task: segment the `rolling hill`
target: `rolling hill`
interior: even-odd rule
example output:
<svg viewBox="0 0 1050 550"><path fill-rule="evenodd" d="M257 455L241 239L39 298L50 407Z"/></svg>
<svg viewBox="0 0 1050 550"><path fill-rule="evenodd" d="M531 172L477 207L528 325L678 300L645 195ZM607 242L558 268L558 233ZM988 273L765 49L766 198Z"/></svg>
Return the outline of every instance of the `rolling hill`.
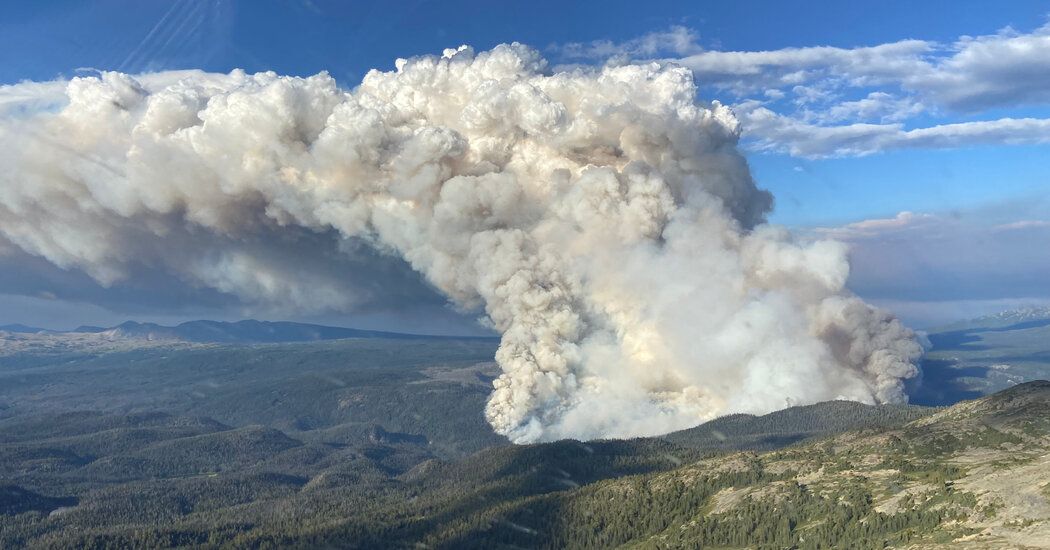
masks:
<svg viewBox="0 0 1050 550"><path fill-rule="evenodd" d="M829 403L772 416L737 418L723 440L688 439L689 448L671 441L689 434L621 441L564 441L524 446L496 445L459 459L436 458L421 441L387 439L337 445L261 427L232 428L200 419L155 415L126 420L88 415L81 426L94 437L71 435L77 422L70 417L39 441L29 437L30 424L7 421L0 425L0 434L12 434L16 443L4 444L4 495L11 497L0 516L0 545L63 548L203 546L399 548L422 545L432 548L605 548L619 546L642 548L829 548L850 547L967 548L1044 547L1050 533L1050 382L1031 382L991 396L941 409L900 408L881 413ZM801 432L823 434L783 446L764 440L767 451L739 450L753 448L756 434ZM119 442L109 451L82 445L100 437ZM839 418L829 425L817 411L838 412ZM698 433L728 426L717 421L696 429ZM864 428L847 430L850 417Z"/></svg>
<svg viewBox="0 0 1050 550"><path fill-rule="evenodd" d="M688 448L705 449L767 450L782 447L811 437L831 435L855 429L895 426L933 413L937 409L910 405L884 405L874 406L848 401L832 401L811 405L793 407L761 416L738 414L724 416L692 428L664 435L663 439Z"/></svg>
<svg viewBox="0 0 1050 550"><path fill-rule="evenodd" d="M491 361L497 344L491 339L386 338L382 336L288 343L198 342L138 339L107 348L75 340L0 353L0 547L69 548L148 547L553 548L697 548L1040 547L1050 536L1047 480L1050 476L1050 382L1029 382L986 396L991 386L964 396L977 398L950 406L873 406L837 401L790 408L762 416L729 415L690 429L653 438L514 446L493 432L480 415L498 369ZM1030 320L996 327L957 328L929 335L936 344L927 361L952 361L927 373L926 385L942 372L967 372L980 362L1011 360L1018 373L1037 375L1041 329ZM943 401L958 394L949 383ZM35 343L54 336L27 334Z"/></svg>

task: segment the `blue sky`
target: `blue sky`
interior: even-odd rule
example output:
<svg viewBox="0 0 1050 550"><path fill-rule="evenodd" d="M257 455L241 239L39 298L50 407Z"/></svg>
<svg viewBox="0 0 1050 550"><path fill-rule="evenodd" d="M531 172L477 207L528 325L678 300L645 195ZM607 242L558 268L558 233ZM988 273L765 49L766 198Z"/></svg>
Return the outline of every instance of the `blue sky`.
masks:
<svg viewBox="0 0 1050 550"><path fill-rule="evenodd" d="M743 125L743 144L759 184L775 193L777 203L770 220L806 231L830 233L853 244L862 266L881 258L923 268L906 275L936 282L955 281L956 293L911 293L914 281L856 275L852 285L862 295L896 309L920 326L1017 304L1050 301L1050 289L1036 276L1045 273L1049 212L1044 201L1050 188L1050 26L1050 2L1000 2L665 2L377 2L178 0L174 2L54 1L6 3L0 14L0 84L68 78L87 68L135 73L188 68L224 73L236 68L302 76L328 70L344 87L353 87L369 68L391 69L394 58L433 53L465 43L484 50L502 42L520 41L538 48L556 65L657 60L679 63L694 70L704 98L733 105ZM956 262L973 251L973 239L996 243L1011 274L987 273ZM33 321L24 317L57 308L11 292L0 322ZM79 301L65 309L87 322L100 322L128 315ZM968 238L929 241L934 220ZM45 323L62 313L40 313L37 321ZM907 232L909 247L898 247L901 231ZM166 320L163 310L139 313ZM901 212L921 213L924 217L900 216Z"/></svg>

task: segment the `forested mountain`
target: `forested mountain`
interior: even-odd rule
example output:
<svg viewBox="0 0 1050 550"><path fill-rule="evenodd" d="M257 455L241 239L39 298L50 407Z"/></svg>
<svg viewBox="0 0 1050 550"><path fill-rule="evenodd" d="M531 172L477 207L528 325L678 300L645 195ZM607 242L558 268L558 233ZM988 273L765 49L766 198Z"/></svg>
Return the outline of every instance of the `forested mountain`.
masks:
<svg viewBox="0 0 1050 550"><path fill-rule="evenodd" d="M371 516L368 523L349 516L333 525L303 525L298 534L256 532L238 539L243 543L325 545L353 541L363 547L421 544L439 548L606 548L620 546L643 548L880 548L888 546L915 548L974 548L1045 547L1050 539L1050 459L1050 382L1032 382L978 401L963 403L902 425L859 430L763 453L745 452L718 453L695 460L686 451L648 440L601 443L564 442L483 452L453 466L427 465L400 478L403 490L414 498L409 506L393 501L386 515ZM371 525L381 517L389 517L376 532Z"/></svg>
<svg viewBox="0 0 1050 550"><path fill-rule="evenodd" d="M48 331L45 329L25 325L23 324L10 324L6 325L0 325L0 331L4 332L17 333L34 334Z"/></svg>
<svg viewBox="0 0 1050 550"><path fill-rule="evenodd" d="M945 408L829 402L787 409L762 416L732 415L662 437L620 441L566 441L515 447L492 431L480 415L497 369L491 361L496 343L485 339L397 339L375 338L264 345L157 343L130 348L49 348L0 354L0 548L248 547L451 548L608 548L698 548L1038 547L1050 537L1046 480L1050 478L1050 382L1022 384L995 395Z"/></svg>
<svg viewBox="0 0 1050 550"><path fill-rule="evenodd" d="M739 449L764 450L778 448L810 437L835 434L855 429L894 426L931 414L936 409L926 407L906 405L884 405L874 406L845 401L831 401L812 405L792 407L761 416L738 414L722 417L693 428L664 435L664 439L686 447L702 449Z"/></svg>
<svg viewBox="0 0 1050 550"><path fill-rule="evenodd" d="M68 434L96 432L94 425L77 426L78 422L135 423L143 415L167 414L176 417L206 417L229 427L260 425L287 432L295 438L316 438L335 445L368 440L377 424L389 432L423 436L429 449L441 457L456 457L506 440L493 433L481 414L497 369L492 360L497 343L484 339L381 339L377 338L266 345L155 345L111 351L81 350L0 355L0 434L6 426L34 425L47 433L68 426Z"/></svg>

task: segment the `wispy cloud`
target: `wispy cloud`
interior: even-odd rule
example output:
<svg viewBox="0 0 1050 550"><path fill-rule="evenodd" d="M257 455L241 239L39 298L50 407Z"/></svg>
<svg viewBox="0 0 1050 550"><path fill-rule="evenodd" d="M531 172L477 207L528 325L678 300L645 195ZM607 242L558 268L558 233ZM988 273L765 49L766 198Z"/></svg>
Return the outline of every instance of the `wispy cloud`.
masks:
<svg viewBox="0 0 1050 550"><path fill-rule="evenodd" d="M858 221L838 227L816 229L815 231L824 235L841 240L847 240L858 237L873 235L882 235L892 232L908 230L938 222L939 218L932 214L904 211L891 218L877 218Z"/></svg>
<svg viewBox="0 0 1050 550"><path fill-rule="evenodd" d="M951 109L971 111L1003 106L1047 103L1050 98L1050 25L1045 25L1028 34L1008 28L995 34L975 37L963 36L952 44L945 45L925 40L909 40L857 48L812 47L750 52L703 51L676 61L692 69L700 82L744 95L769 88L787 88L814 82L833 82L836 88L856 88L888 84L919 96L925 100Z"/></svg>
<svg viewBox="0 0 1050 550"><path fill-rule="evenodd" d="M1009 27L994 34L973 37L963 36L948 44L918 39L851 48L819 46L762 51L714 51L701 48L698 34L681 26L619 44L606 41L567 45L558 49L566 59L662 59L690 68L701 87L733 105L742 118L745 143L756 150L809 158L866 155L892 150L913 148L946 149L979 145L1011 145L1050 142L1050 119L1016 117L971 120L972 116L993 109L1050 105L1050 23L1025 34ZM929 126L929 117L940 118L941 123Z"/></svg>
<svg viewBox="0 0 1050 550"><path fill-rule="evenodd" d="M846 101L833 105L827 109L813 113L811 118L820 123L827 123L845 121L874 121L882 123L901 121L920 114L927 109L925 105L910 98L901 98L885 92L871 92L866 97L853 101Z"/></svg>
<svg viewBox="0 0 1050 550"><path fill-rule="evenodd" d="M1050 257L1044 244L1050 239L1050 220L1037 216L1046 206L1045 200L1033 199L1024 203L992 205L967 211L923 213L902 212L893 217L869 219L836 227L810 229L815 237L836 239L849 245L851 252L850 287L864 298L880 302L926 326L973 313L987 313L1007 303L1017 305L1050 302L1050 287L1046 283L1045 274L1050 272Z"/></svg>
<svg viewBox="0 0 1050 550"><path fill-rule="evenodd" d="M652 32L625 42L618 43L608 40L597 40L589 42L577 42L560 45L553 45L548 49L558 54L565 60L582 61L602 61L615 58L627 57L632 58L666 56L689 56L703 51L698 42L699 35L694 31L683 26L673 26L665 31Z"/></svg>
<svg viewBox="0 0 1050 550"><path fill-rule="evenodd" d="M1014 222L1003 224L996 226L995 229L1007 231L1016 230L1022 230L1040 228L1050 228L1050 221L1044 220L1022 220Z"/></svg>
<svg viewBox="0 0 1050 550"><path fill-rule="evenodd" d="M707 85L730 91L742 96L769 88L786 88L834 78L844 85L860 86L899 81L908 75L921 71L927 65L923 58L934 51L935 43L919 40L906 40L885 44L851 49L821 46L762 51L706 51L678 59L677 62L693 70L698 80Z"/></svg>
<svg viewBox="0 0 1050 550"><path fill-rule="evenodd" d="M1025 118L1021 119L1005 118L983 121L952 123L907 130L903 123L875 124L861 122L830 126L810 123L787 115L779 114L754 102L743 102L736 109L753 150L791 154L796 157L815 158L868 155L891 150L908 149L947 149L989 144L1010 145L1050 143L1050 119Z"/></svg>

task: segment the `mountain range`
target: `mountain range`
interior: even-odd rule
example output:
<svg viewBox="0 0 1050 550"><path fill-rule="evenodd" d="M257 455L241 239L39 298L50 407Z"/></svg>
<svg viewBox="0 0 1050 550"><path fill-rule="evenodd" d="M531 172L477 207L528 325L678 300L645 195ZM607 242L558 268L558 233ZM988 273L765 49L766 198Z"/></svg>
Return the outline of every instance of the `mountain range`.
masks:
<svg viewBox="0 0 1050 550"><path fill-rule="evenodd" d="M1006 310L992 314L982 316L971 319L958 321L932 330L930 332L942 332L969 329L992 329L1030 325L1050 324L1050 306L1030 306Z"/></svg>
<svg viewBox="0 0 1050 550"><path fill-rule="evenodd" d="M56 331L18 324L0 326L0 331L18 334L38 334L61 335L96 334L111 340L134 340L209 343L266 343L299 342L353 338L389 338L398 339L421 338L443 338L435 336L358 329L292 322L279 322L248 320L233 322L199 320L182 323L174 326L128 321L113 327L81 326L71 331Z"/></svg>
<svg viewBox="0 0 1050 550"><path fill-rule="evenodd" d="M234 322L203 320L191 321L172 326L146 322L129 321L110 327L83 325L69 331L61 331L19 324L0 325L0 332L19 334L98 334L111 339L205 343L267 343L300 342L349 338L435 338L435 336L359 329L282 321L261 321L248 319ZM1013 328L1026 328L1050 325L1050 307L1032 307L1016 309L958 322L931 330L933 334L957 332L961 330L983 330Z"/></svg>

